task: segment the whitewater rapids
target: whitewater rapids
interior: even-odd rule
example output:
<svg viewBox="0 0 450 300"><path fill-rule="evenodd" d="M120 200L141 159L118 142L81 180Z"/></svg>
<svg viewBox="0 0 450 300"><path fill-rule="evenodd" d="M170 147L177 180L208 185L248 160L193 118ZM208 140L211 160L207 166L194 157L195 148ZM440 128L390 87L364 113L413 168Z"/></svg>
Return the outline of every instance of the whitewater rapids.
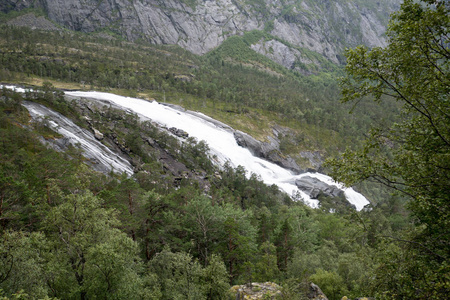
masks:
<svg viewBox="0 0 450 300"><path fill-rule="evenodd" d="M260 177L263 182L269 185L274 184L291 196L300 195L304 202L314 208L318 207L319 201L310 197L296 186L295 181L305 176L313 177L329 185L335 186L343 191L347 200L359 211L366 205L370 203L363 195L335 181L329 176L319 173L305 173L298 175L273 163L254 156L249 150L238 145L234 137L232 128L200 113L180 110L154 101L149 101L107 93L91 91L87 92L79 91L71 91L64 94L76 97L83 97L93 101L108 102L126 111L135 113L143 119L149 119L168 128L174 127L183 130L196 139L206 141L213 157L221 166L228 162L233 167L241 166L245 168L248 176L253 173ZM43 117L50 117L50 126L64 136L73 144L80 145L85 152L86 156L110 166L112 170L132 174L132 169L129 163L115 154L95 139L91 133L78 127L65 117L42 106L38 105L25 104L32 115ZM5 87L24 93L25 89L12 86Z"/></svg>
<svg viewBox="0 0 450 300"><path fill-rule="evenodd" d="M364 196L350 188L345 187L341 184L334 181L331 177L318 173L305 173L298 175L293 174L292 172L275 164L254 156L249 150L238 145L235 139L231 128L227 126L222 126L218 122L198 113L192 113L175 109L166 105L161 104L155 101L148 101L140 99L120 96L113 94L93 91L87 92L76 91L74 92L66 92L67 95L78 97L84 97L93 100L107 101L126 110L131 111L139 116L150 119L168 128L174 127L185 131L191 136L199 140L204 140L208 145L211 151L211 155L215 157L219 164L223 165L228 161L233 167L242 166L248 171L248 176L253 173L259 176L263 182L269 185L275 184L282 190L291 195L299 193L305 203L313 207L318 207L318 200L312 199L305 193L297 188L295 184L295 180L305 176L315 177L326 184L336 186L343 191L348 201L355 206L358 211L370 202Z"/></svg>

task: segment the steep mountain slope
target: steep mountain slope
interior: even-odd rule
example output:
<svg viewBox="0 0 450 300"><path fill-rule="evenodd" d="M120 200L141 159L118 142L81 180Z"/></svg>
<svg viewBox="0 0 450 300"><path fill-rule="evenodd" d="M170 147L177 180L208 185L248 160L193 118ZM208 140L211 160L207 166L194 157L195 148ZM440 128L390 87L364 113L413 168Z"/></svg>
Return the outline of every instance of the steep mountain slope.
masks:
<svg viewBox="0 0 450 300"><path fill-rule="evenodd" d="M232 37L216 49L204 56L197 56L177 46L163 46L144 43L136 44L113 38L106 39L92 34L75 33L68 31L50 32L18 27L0 26L0 43L2 53L0 57L0 82L42 85L43 81L50 81L56 86L67 89L84 89L108 91L115 88L117 93L129 96L155 99L160 102L169 102L194 111L200 111L254 137L268 146L266 157L273 157L273 145L284 154L293 157L302 169L319 168L324 158L345 149L348 145L356 145L361 137L366 133L371 122L386 119L391 121L392 106L381 109L368 102L353 109L353 114L349 116L350 105L336 105L339 96L335 77L340 76L340 69L322 57L324 68L315 74L306 76L298 72L288 70L252 50L249 45L265 36L260 32L250 32L241 37ZM321 58L319 54L310 52L312 58ZM309 64L310 68L314 71L315 64Z"/></svg>
<svg viewBox="0 0 450 300"><path fill-rule="evenodd" d="M239 35L252 30L263 30L272 35L274 39L259 42L253 49L270 57L289 57L289 63L284 65L288 67L293 65L292 60L302 62L302 56L294 47L300 47L319 53L335 63L342 60L341 53L344 48L364 44L370 46L383 46L385 42L384 33L387 18L390 12L398 7L400 0L380 0L375 3L370 1L358 0L321 1L303 0L264 1L258 0L226 0L210 1L188 0L170 0L166 1L154 0L89 0L85 1L75 0L5 0L0 5L0 11L21 10L29 7L42 8L51 20L71 30L90 32L106 30L123 36L130 40L144 39L157 44L176 44L196 54L203 54L215 48L228 38L235 35Z"/></svg>
<svg viewBox="0 0 450 300"><path fill-rule="evenodd" d="M307 1L294 3L290 6L284 6L287 2L259 5L254 1L235 9L240 12L247 8L246 19L267 20L276 15L273 7L286 8L278 14L285 17L266 22L264 27L230 37L206 55L199 56L175 46L150 45L146 42L131 43L110 35L114 29L119 33L122 25L139 22L132 18L118 17L115 27L105 21L85 28L81 25L74 29L92 30L103 26L102 34L85 34L61 29L57 32L45 32L5 26L0 27L0 44L2 48L0 78L2 82L24 83L38 85L47 79L62 88L91 89L107 91L111 89L120 89L119 93L178 104L186 108L203 112L251 135L268 147L269 151L262 156L273 160L274 148L282 151L275 160L293 170L320 169L323 159L340 151L349 145L356 145L373 120L389 119L390 113L388 109L375 109L369 105L354 108L352 118L348 117L349 106L336 105L339 93L337 88L336 79L342 68L321 54L301 46L297 46L276 36L278 23L288 22L302 26L300 21L300 6L311 5L319 10L332 7L341 2L311 4ZM70 15L72 25L86 9L87 1L76 7L76 1L69 2L40 0L31 2L21 1L1 2L0 10L11 12L2 16L1 23L20 25L24 23L32 28L41 23L37 28L52 30L52 24L41 17L36 18L26 12L40 13L35 9L43 6L51 18L51 12L59 12L61 16ZM126 2L98 1L98 6L79 24L83 24L102 11L110 13L103 5L119 8ZM177 3L186 10L186 14L204 7L218 5L225 1L209 2L190 5ZM167 8L172 1L154 8L172 14L180 11ZM322 28L331 23L314 21ZM310 14L311 20L320 19L317 14ZM340 41L340 46L336 44L335 49L343 46L345 41ZM130 0L127 6L138 4ZM73 3L72 9L68 9L68 3ZM236 5L236 1L228 4ZM337 30L338 25L332 27Z"/></svg>

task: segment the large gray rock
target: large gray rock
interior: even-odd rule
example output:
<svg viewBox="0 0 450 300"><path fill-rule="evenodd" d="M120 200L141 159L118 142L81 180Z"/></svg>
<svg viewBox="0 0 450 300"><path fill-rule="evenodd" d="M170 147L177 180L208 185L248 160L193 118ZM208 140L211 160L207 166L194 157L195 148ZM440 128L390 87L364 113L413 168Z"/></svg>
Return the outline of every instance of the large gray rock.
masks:
<svg viewBox="0 0 450 300"><path fill-rule="evenodd" d="M103 140L104 136L103 133L102 133L98 130L94 128L93 127L94 137L98 140Z"/></svg>
<svg viewBox="0 0 450 300"><path fill-rule="evenodd" d="M242 147L246 148L254 155L260 157L262 157L263 153L262 147L262 143L251 136L243 132L239 131L235 131L234 134L235 139L238 145Z"/></svg>
<svg viewBox="0 0 450 300"><path fill-rule="evenodd" d="M344 48L364 44L370 47L386 45L384 34L389 13L398 8L400 0L378 0L374 6L362 6L361 1L327 1L318 3L292 0L284 1L268 0L264 2L266 13L255 7L254 1L212 0L198 0L191 6L180 0L99 0L3 0L0 4L0 11L19 10L32 6L37 6L43 8L51 20L69 29L86 32L93 32L104 28L119 33L130 40L145 39L158 44L176 44L196 54L203 54L218 46L229 37L253 30L269 30L272 35L277 37L277 41L260 41L252 46L254 50L290 68L295 68L295 62L308 62L315 59L300 53L298 49L304 48L321 54L333 62L341 61L340 54Z"/></svg>
<svg viewBox="0 0 450 300"><path fill-rule="evenodd" d="M187 132L181 129L173 127L169 128L169 131L175 135L182 138L186 138L190 135Z"/></svg>
<svg viewBox="0 0 450 300"><path fill-rule="evenodd" d="M319 286L311 282L309 287L308 298L308 299L315 300L328 300L327 296L323 293Z"/></svg>
<svg viewBox="0 0 450 300"><path fill-rule="evenodd" d="M281 153L279 148L280 146L278 139L270 136L266 138L268 138L269 142L262 142L257 140L251 136L247 134L240 131L235 131L234 136L236 141L239 146L246 148L254 155L272 162L282 167L298 173L305 172L302 168L298 166L294 159L289 156L286 156Z"/></svg>
<svg viewBox="0 0 450 300"><path fill-rule="evenodd" d="M336 197L344 197L344 192L335 186L329 185L319 180L319 179L308 176L305 176L296 180L295 183L299 189L303 191L307 194L313 199L317 199L321 193L326 196L335 198Z"/></svg>

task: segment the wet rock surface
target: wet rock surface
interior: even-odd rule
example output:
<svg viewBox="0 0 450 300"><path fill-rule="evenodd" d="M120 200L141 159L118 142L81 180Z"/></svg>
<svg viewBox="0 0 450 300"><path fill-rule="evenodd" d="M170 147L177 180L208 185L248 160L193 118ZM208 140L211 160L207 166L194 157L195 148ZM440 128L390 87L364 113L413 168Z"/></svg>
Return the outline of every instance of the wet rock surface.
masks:
<svg viewBox="0 0 450 300"><path fill-rule="evenodd" d="M317 199L321 193L329 197L345 197L343 191L336 187L325 183L316 178L315 178L309 176L305 176L296 180L295 183L299 189L303 191L309 195L312 199Z"/></svg>
<svg viewBox="0 0 450 300"><path fill-rule="evenodd" d="M86 162L99 172L108 173L112 171L121 173L124 172L130 175L134 172L131 164L129 158L119 151L117 151L101 143L95 135L89 130L80 127L71 120L64 116L50 109L43 105L27 101L23 101L23 105L28 109L33 120L39 122L44 122L44 124L62 136L61 138L46 140L43 139L43 142L58 151L65 151L71 146L81 149L83 155L86 159Z"/></svg>
<svg viewBox="0 0 450 300"><path fill-rule="evenodd" d="M296 173L300 173L305 172L295 161L292 157L283 155L280 150L280 143L278 139L270 136L268 138L269 142L262 142L257 140L251 136L247 134L240 131L235 131L234 136L236 141L239 146L246 148L254 155L261 158L265 159L278 165L282 167L290 170Z"/></svg>
<svg viewBox="0 0 450 300"><path fill-rule="evenodd" d="M175 135L182 138L186 138L190 135L187 132L181 129L175 128L176 127L172 127L168 129L170 130L169 131Z"/></svg>

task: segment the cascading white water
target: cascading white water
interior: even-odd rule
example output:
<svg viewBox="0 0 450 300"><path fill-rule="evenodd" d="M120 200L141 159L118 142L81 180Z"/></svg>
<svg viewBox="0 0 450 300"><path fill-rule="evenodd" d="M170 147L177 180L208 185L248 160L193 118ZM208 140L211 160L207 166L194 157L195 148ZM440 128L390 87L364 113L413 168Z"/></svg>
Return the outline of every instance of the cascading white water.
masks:
<svg viewBox="0 0 450 300"><path fill-rule="evenodd" d="M95 92L66 92L67 95L89 98L93 100L105 100L126 110L128 109L145 118L148 118L167 127L174 127L184 130L191 136L206 142L211 150L211 154L215 156L220 164L228 162L235 167L242 165L248 172L257 174L265 183L270 185L275 184L281 189L290 195L299 193L305 202L313 207L317 207L318 201L310 198L307 194L299 190L295 184L295 180L305 176L314 177L327 184L336 186L343 190L348 201L355 206L358 211L370 202L362 195L358 193L351 188L346 188L340 184L335 182L331 177L318 173L307 173L296 175L289 171L277 165L252 155L250 151L238 145L230 128L224 127L209 119L208 117L181 111L161 104L155 101L151 102L140 99L125 97L107 93Z"/></svg>
<svg viewBox="0 0 450 300"><path fill-rule="evenodd" d="M108 172L112 171L121 173L125 172L129 175L133 175L133 169L130 163L125 159L112 152L109 148L97 140L92 133L78 126L69 119L58 113L53 111L42 105L31 102L22 102L23 106L26 107L33 119L47 118L48 120L49 127L60 134L65 137L67 143L80 148L83 150L83 155L89 160L91 164L97 171Z"/></svg>
<svg viewBox="0 0 450 300"><path fill-rule="evenodd" d="M331 177L318 173L306 173L297 175L277 165L252 155L249 150L239 146L236 141L231 128L199 113L188 112L177 110L165 105L140 99L125 97L107 93L95 92L66 92L67 95L78 97L85 97L95 101L106 101L125 110L130 110L145 119L150 119L167 127L174 127L185 130L190 136L207 142L212 153L218 163L222 165L228 162L235 167L241 165L249 172L247 176L253 173L259 176L265 183L270 185L274 184L290 195L299 194L307 204L313 207L318 207L318 200L312 199L296 186L295 181L305 176L314 177L327 184L335 186L344 191L347 200L359 210L370 203L365 197L351 188L347 188L336 182ZM85 152L85 156L99 162L104 166L109 166L112 170L132 174L132 168L129 162L118 156L94 138L91 132L81 129L65 117L42 106L28 104L30 113L41 116L53 116L50 124L54 129L66 137L73 144L79 144ZM18 92L25 92L24 89L11 86L5 86Z"/></svg>
<svg viewBox="0 0 450 300"><path fill-rule="evenodd" d="M86 157L95 170L103 172L108 172L112 171L120 173L126 172L129 176L133 174L133 168L127 160L115 153L96 139L92 133L80 127L64 116L59 113L55 112L43 105L32 102L25 101L21 104L26 107L33 119L47 119L49 127L56 132L65 137L65 144L70 144L83 150L83 156ZM0 85L0 88L5 87L20 93L24 93L25 89L9 85L6 86Z"/></svg>

